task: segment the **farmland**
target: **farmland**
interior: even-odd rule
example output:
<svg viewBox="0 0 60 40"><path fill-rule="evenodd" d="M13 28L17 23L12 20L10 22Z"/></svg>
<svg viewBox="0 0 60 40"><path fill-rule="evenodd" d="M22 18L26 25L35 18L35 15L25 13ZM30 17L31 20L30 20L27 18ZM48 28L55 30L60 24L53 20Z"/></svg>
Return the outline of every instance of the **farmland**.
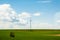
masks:
<svg viewBox="0 0 60 40"><path fill-rule="evenodd" d="M0 30L0 40L12 40L9 35L10 35L10 32L14 32L15 33L15 37L14 40L60 40L60 36L53 36L59 34L60 34L60 30Z"/></svg>

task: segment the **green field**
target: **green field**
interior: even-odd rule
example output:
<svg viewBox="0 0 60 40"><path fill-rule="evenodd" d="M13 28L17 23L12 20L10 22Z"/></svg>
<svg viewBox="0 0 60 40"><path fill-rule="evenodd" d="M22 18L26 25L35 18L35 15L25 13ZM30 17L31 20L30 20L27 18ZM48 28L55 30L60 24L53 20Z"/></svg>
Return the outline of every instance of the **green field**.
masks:
<svg viewBox="0 0 60 40"><path fill-rule="evenodd" d="M60 40L60 36L49 36L55 34L60 34L60 30L0 30L0 40L12 40L9 35L11 33L9 32L14 32L15 33L15 37L14 40Z"/></svg>

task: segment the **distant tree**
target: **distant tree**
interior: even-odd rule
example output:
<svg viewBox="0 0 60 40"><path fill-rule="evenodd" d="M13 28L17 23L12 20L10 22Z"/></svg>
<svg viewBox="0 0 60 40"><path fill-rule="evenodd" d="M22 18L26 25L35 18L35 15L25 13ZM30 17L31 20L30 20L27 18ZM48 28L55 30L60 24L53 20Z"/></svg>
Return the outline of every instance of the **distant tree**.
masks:
<svg viewBox="0 0 60 40"><path fill-rule="evenodd" d="M14 32L10 32L10 36L12 40L13 38L14 40L15 34Z"/></svg>

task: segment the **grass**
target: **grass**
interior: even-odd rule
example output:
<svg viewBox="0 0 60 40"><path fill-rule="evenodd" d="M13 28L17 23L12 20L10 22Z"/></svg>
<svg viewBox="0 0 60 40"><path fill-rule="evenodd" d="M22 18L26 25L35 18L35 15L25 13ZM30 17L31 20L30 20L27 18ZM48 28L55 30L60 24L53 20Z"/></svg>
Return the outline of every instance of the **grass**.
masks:
<svg viewBox="0 0 60 40"><path fill-rule="evenodd" d="M50 36L48 35L55 34L60 34L60 30L30 30L32 31L28 30L0 30L0 40L12 40L9 35L11 33L9 32L14 32L15 33L15 37L14 40L60 40L60 36Z"/></svg>

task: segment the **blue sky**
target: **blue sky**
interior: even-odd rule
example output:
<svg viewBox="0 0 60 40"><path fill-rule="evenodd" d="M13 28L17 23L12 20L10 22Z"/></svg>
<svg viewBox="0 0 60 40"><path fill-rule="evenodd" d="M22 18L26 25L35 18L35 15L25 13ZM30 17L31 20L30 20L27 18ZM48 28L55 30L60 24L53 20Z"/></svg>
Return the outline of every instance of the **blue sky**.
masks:
<svg viewBox="0 0 60 40"><path fill-rule="evenodd" d="M34 16L32 18L32 25L34 25L34 23L37 24L35 23L39 24L40 23L41 24L42 22L43 26L46 22L47 24L48 25L54 25L51 27L55 26L56 21L54 20L57 20L60 18L60 17L57 19L56 18L56 16L54 15L58 14L58 11L60 15L60 0L0 0L0 5L5 4L10 4L11 6L17 14L18 14L22 12L27 12L31 14L34 14L38 12L39 14L40 12L40 16L36 16L38 17ZM57 16L58 16L59 15L57 15ZM57 23L58 23L59 22L57 22ZM49 26L49 27L50 27L51 26Z"/></svg>

